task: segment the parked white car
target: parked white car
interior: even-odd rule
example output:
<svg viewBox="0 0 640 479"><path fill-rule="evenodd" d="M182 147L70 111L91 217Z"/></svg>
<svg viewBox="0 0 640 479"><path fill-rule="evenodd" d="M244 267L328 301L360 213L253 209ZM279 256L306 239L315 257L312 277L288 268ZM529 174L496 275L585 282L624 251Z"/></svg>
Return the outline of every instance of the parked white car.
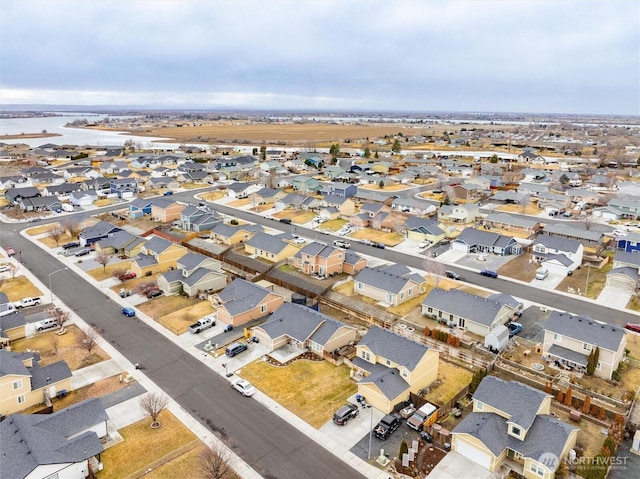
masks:
<svg viewBox="0 0 640 479"><path fill-rule="evenodd" d="M246 379L238 378L231 383L232 388L233 388L239 392L244 396L248 397L253 395L255 392L254 386L250 384Z"/></svg>

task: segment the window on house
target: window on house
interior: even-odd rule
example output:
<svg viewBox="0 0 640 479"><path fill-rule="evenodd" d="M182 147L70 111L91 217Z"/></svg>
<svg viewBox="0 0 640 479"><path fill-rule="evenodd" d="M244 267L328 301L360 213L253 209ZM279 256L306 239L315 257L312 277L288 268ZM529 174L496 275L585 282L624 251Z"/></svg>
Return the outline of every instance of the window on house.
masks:
<svg viewBox="0 0 640 479"><path fill-rule="evenodd" d="M13 382L12 385L13 390L21 389L22 387L22 381L21 379Z"/></svg>
<svg viewBox="0 0 640 479"><path fill-rule="evenodd" d="M360 282L358 282L357 285L358 289L364 289L364 284Z"/></svg>
<svg viewBox="0 0 640 479"><path fill-rule="evenodd" d="M428 312L431 313L433 312L433 308L432 307L428 307Z"/></svg>
<svg viewBox="0 0 640 479"><path fill-rule="evenodd" d="M482 402L478 401L476 401L476 409L480 411L482 411L484 407L484 404Z"/></svg>
<svg viewBox="0 0 640 479"><path fill-rule="evenodd" d="M590 351L592 350L592 348L591 344L585 343L583 343L583 350Z"/></svg>
<svg viewBox="0 0 640 479"><path fill-rule="evenodd" d="M266 305L262 305L261 308L261 312L266 312L267 308L267 306Z"/></svg>
<svg viewBox="0 0 640 479"><path fill-rule="evenodd" d="M400 299L404 299L404 292L401 292L400 295Z"/></svg>
<svg viewBox="0 0 640 479"><path fill-rule="evenodd" d="M530 466L530 471L542 477L544 476L544 469L536 463L534 462L532 462Z"/></svg>
<svg viewBox="0 0 640 479"><path fill-rule="evenodd" d="M596 370L601 370L601 362L598 361L596 366Z"/></svg>
<svg viewBox="0 0 640 479"><path fill-rule="evenodd" d="M411 296L413 292L413 288L409 288L407 293L409 297L410 296Z"/></svg>
<svg viewBox="0 0 640 479"><path fill-rule="evenodd" d="M514 435L520 437L521 433L521 429L519 427L511 425L511 431L512 435Z"/></svg>
<svg viewBox="0 0 640 479"><path fill-rule="evenodd" d="M453 320L454 319L454 315L452 314L450 314L449 317L450 320Z"/></svg>
<svg viewBox="0 0 640 479"><path fill-rule="evenodd" d="M464 328L466 323L465 319L463 318L459 318L458 322L458 326L461 328Z"/></svg>
<svg viewBox="0 0 640 479"><path fill-rule="evenodd" d="M25 403L25 396L23 395L21 395L17 397L17 400L18 404L22 404Z"/></svg>
<svg viewBox="0 0 640 479"><path fill-rule="evenodd" d="M556 342L561 342L562 338L562 335L555 333L553 335L553 341Z"/></svg>
<svg viewBox="0 0 640 479"><path fill-rule="evenodd" d="M402 376L406 378L407 376L408 378L408 370L406 368L402 368Z"/></svg>
<svg viewBox="0 0 640 479"><path fill-rule="evenodd" d="M370 353L362 350L361 357L367 361L370 361Z"/></svg>
<svg viewBox="0 0 640 479"><path fill-rule="evenodd" d="M438 311L438 317L442 318L443 314L443 313L442 311Z"/></svg>

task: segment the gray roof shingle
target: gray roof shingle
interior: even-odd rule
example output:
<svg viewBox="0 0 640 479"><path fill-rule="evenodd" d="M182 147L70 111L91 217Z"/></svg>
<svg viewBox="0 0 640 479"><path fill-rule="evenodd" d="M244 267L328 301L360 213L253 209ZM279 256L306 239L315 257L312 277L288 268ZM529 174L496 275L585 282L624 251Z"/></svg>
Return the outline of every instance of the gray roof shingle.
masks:
<svg viewBox="0 0 640 479"><path fill-rule="evenodd" d="M376 327L371 327L359 342L357 346L365 346L369 349L376 355L389 360L412 371L418 364L429 348L428 347L392 333L386 330Z"/></svg>
<svg viewBox="0 0 640 479"><path fill-rule="evenodd" d="M495 321L496 317L505 305L512 307L502 300L485 298L458 290L446 290L439 288L433 288L423 300L422 305L446 312L454 315L485 326L489 326Z"/></svg>
<svg viewBox="0 0 640 479"><path fill-rule="evenodd" d="M553 311L544 326L545 331L548 331L578 340L588 344L595 345L611 351L617 351L625 334L625 330L617 325L598 322L587 316L579 316L561 312Z"/></svg>

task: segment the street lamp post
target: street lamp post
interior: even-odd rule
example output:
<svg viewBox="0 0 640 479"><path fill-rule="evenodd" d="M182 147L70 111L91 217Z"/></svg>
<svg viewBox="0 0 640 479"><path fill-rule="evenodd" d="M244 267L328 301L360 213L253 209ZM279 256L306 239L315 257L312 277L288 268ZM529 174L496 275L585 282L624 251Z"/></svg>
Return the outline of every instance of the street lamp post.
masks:
<svg viewBox="0 0 640 479"><path fill-rule="evenodd" d="M371 457L372 440L373 428L373 407L370 403L369 405L365 406L370 409L370 429L369 438L368 455L368 459L372 458Z"/></svg>
<svg viewBox="0 0 640 479"><path fill-rule="evenodd" d="M53 274L69 269L66 267L54 271L50 273L49 274L49 287L51 303L52 305L54 304L52 287L51 278Z"/></svg>

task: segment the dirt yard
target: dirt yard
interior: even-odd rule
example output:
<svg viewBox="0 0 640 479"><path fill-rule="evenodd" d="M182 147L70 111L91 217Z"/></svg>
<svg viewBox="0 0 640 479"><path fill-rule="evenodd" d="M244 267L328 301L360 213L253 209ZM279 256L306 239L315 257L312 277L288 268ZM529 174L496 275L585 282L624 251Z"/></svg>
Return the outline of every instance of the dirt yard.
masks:
<svg viewBox="0 0 640 479"><path fill-rule="evenodd" d="M535 277L536 271L540 266L536 263L529 262L530 256L526 253L517 256L497 269L497 271L501 276L505 276L525 282L531 282Z"/></svg>
<svg viewBox="0 0 640 479"><path fill-rule="evenodd" d="M0 292L5 293L10 301L18 301L23 298L28 297L32 297L43 296L44 293L37 288L26 276L21 275L14 278L8 278L0 281ZM44 302L49 298L43 298Z"/></svg>
<svg viewBox="0 0 640 479"><path fill-rule="evenodd" d="M447 361L441 360L438 367L438 378L435 383L430 388L430 392L426 397L427 401L439 406L445 404L455 397L455 395L468 385L471 381L473 373L467 369L456 365Z"/></svg>

